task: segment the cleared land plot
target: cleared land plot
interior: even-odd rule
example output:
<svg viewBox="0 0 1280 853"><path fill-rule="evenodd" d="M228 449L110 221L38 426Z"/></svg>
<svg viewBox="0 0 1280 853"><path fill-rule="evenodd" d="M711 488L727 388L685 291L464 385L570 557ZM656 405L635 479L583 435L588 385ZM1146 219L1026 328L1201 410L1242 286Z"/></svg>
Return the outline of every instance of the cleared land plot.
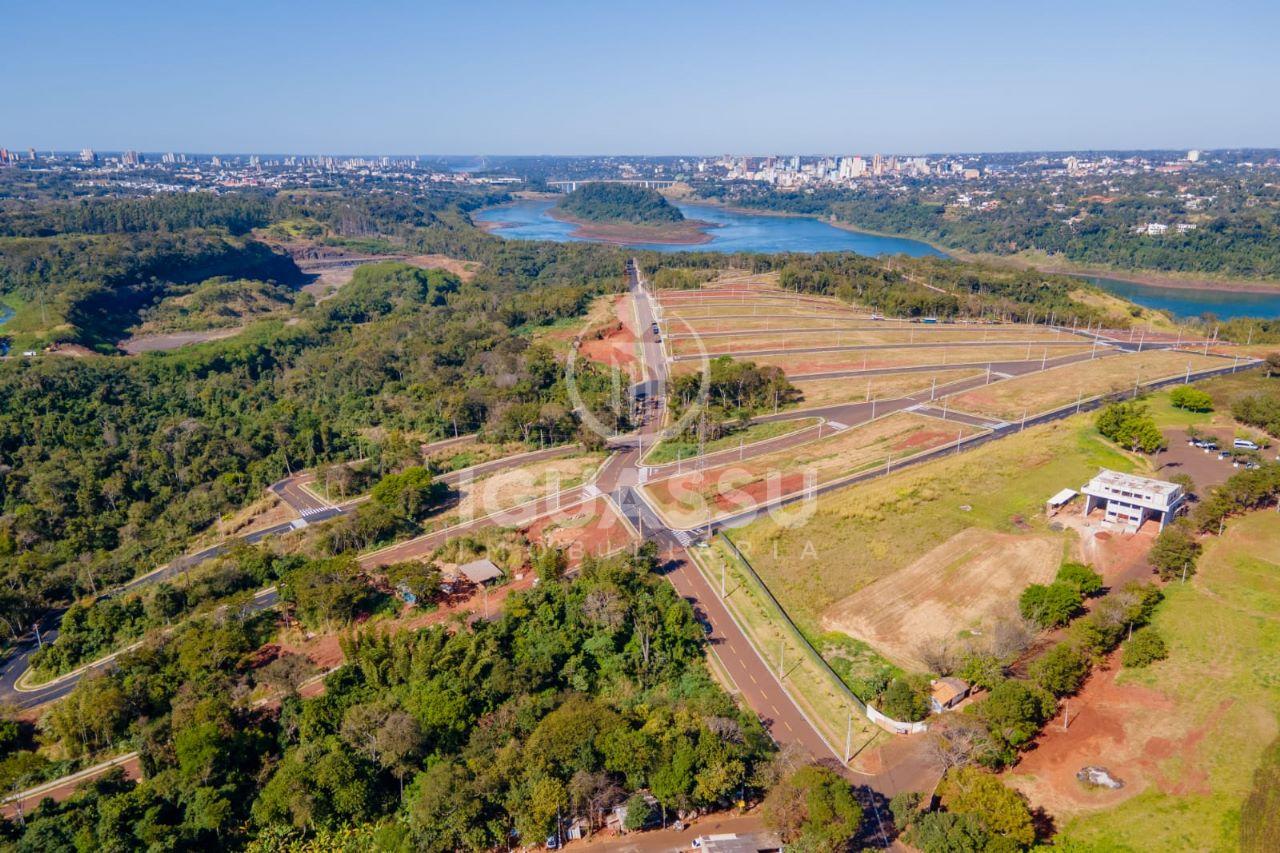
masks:
<svg viewBox="0 0 1280 853"><path fill-rule="evenodd" d="M604 459L603 454L593 453L580 456L538 462L500 472L468 484L462 485L459 503L450 510L451 514L467 517L482 517L583 483L594 473Z"/></svg>
<svg viewBox="0 0 1280 853"><path fill-rule="evenodd" d="M1280 526L1272 509L1229 521L1224 537L1209 537L1196 575L1185 584L1170 584L1152 622L1168 645L1168 658L1142 670L1113 669L1093 675L1078 699L1072 699L1073 719L1067 733L1053 723L1007 779L1055 817L1062 832L1058 844L1084 850L1238 850L1242 807L1265 749L1280 733ZM1075 781L1074 773L1085 764L1103 764L1127 783L1120 791L1089 791Z"/></svg>
<svg viewBox="0 0 1280 853"><path fill-rule="evenodd" d="M791 527L782 519L762 518L732 534L784 608L807 632L820 633L821 616L827 608L864 587L907 566L964 529L978 527L1003 533L1048 533L1046 522L1038 515L1046 499L1065 486L1076 488L1103 467L1128 472L1140 464L1099 437L1088 414L1031 428L968 451L817 497L811 517Z"/></svg>
<svg viewBox="0 0 1280 853"><path fill-rule="evenodd" d="M798 381L793 384L802 392L803 399L791 408L804 409L874 399L891 399L929 391L935 381L940 394L945 392L945 388L948 384L984 375L986 371L978 369L958 369L930 372L916 372L875 376L864 379L850 378Z"/></svg>
<svg viewBox="0 0 1280 853"><path fill-rule="evenodd" d="M994 344L990 346L975 346L955 348L922 346L915 348L864 350L822 353L792 353L777 355L752 356L750 360L758 364L772 364L781 368L790 376L802 376L821 373L931 365L943 367L949 364L977 365L993 362L1031 360L1043 357L1045 348L1031 345L1029 354L1027 345L1004 345ZM1049 359L1090 351L1090 345L1074 346L1053 346L1047 354ZM676 375L700 371L702 362L699 358L676 362L672 366L672 372Z"/></svg>
<svg viewBox="0 0 1280 853"><path fill-rule="evenodd" d="M980 431L968 425L946 422L913 413L900 412L842 431L835 435L742 461L669 477L643 486L647 493L675 527L688 528L706 521L708 506L713 518L728 515L759 503L804 490L809 479L816 485L882 465L890 458L902 459Z"/></svg>
<svg viewBox="0 0 1280 853"><path fill-rule="evenodd" d="M951 640L964 631L979 632L999 618L1016 614L1018 597L1026 584L1050 582L1063 558L1063 542L1060 537L1006 534L975 527L963 530L908 565L831 606L822 616L823 627L848 634L867 643L902 667L926 671L928 667L916 657L920 641L935 638Z"/></svg>
<svg viewBox="0 0 1280 853"><path fill-rule="evenodd" d="M538 519L524 531L530 541L565 550L571 568L577 567L585 556L601 557L630 545L636 538L631 529L621 521L608 499L598 498L588 503Z"/></svg>
<svg viewBox="0 0 1280 853"><path fill-rule="evenodd" d="M891 329L887 330L857 330L819 329L811 331L753 332L740 335L698 338L684 337L669 339L672 355L696 355L704 351L714 355L753 350L836 346L904 344L927 346L932 344L1036 341L1053 344L1068 339L1077 344L1082 340L1074 336L1063 337L1060 333L1028 327L1024 329L1007 329L993 330L952 328L924 331Z"/></svg>
<svg viewBox="0 0 1280 853"><path fill-rule="evenodd" d="M748 445L752 443L780 436L812 426L818 422L818 418L798 418L792 420L757 423L739 431L702 444L692 441L674 439L661 442L645 455L644 463L648 465L660 465L684 459L691 459L704 453L710 453Z"/></svg>
<svg viewBox="0 0 1280 853"><path fill-rule="evenodd" d="M1025 411L1033 415L1073 403L1078 399L1133 389L1136 381L1149 382L1192 371L1230 366L1220 358L1162 350L1142 353L1130 353L1065 365L1028 375L1000 381L950 397L952 409L1010 420L1021 417Z"/></svg>
<svg viewBox="0 0 1280 853"><path fill-rule="evenodd" d="M790 300L781 298L759 299L751 297L689 301L663 305L663 315L667 318L682 318L691 320L729 316L813 316L830 318L837 316L847 319L861 319L870 321L871 312L836 301L824 302Z"/></svg>

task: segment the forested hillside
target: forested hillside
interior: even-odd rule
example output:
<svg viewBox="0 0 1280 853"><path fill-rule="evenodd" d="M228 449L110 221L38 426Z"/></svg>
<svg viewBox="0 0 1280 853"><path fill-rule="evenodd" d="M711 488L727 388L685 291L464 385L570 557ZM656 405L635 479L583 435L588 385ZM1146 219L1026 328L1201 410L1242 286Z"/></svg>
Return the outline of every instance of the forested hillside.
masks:
<svg viewBox="0 0 1280 853"><path fill-rule="evenodd" d="M626 184L594 182L582 185L559 201L558 208L569 216L589 222L623 222L641 224L657 224L681 222L685 219L680 210L666 200L661 194L654 190Z"/></svg>

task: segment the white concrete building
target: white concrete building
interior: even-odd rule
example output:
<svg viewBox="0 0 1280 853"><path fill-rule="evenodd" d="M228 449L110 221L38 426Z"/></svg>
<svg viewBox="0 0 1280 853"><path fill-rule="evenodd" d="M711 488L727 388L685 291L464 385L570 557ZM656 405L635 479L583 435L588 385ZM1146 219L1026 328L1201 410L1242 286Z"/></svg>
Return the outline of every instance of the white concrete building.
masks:
<svg viewBox="0 0 1280 853"><path fill-rule="evenodd" d="M1103 509L1105 521L1119 525L1130 531L1136 531L1146 519L1157 519L1162 530L1173 518L1187 497L1182 486L1169 482L1103 469L1079 490L1086 496L1085 516L1097 508Z"/></svg>

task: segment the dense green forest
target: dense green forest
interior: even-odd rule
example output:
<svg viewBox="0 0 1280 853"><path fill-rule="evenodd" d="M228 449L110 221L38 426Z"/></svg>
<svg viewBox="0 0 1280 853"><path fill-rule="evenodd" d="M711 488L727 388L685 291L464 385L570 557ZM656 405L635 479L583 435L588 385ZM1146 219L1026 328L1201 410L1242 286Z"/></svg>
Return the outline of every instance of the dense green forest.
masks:
<svg viewBox="0 0 1280 853"><path fill-rule="evenodd" d="M1060 256L1076 264L1140 270L1207 274L1246 278L1280 279L1280 193L1274 185L1251 179L1206 181L1206 186L1188 185L1187 176L1144 176L1090 184L1053 187L1048 182L1003 186L990 190L965 187L959 190L927 185L896 191L872 188L780 191L758 186L712 184L699 188L702 195L749 208L834 218L870 230L925 239L950 248L1005 256L1029 250ZM1172 227L1157 237L1135 232L1148 223L1195 225L1184 232Z"/></svg>
<svg viewBox="0 0 1280 853"><path fill-rule="evenodd" d="M572 217L593 222L623 222L641 224L664 224L684 221L683 213L655 190L627 184L594 182L582 185L559 201L557 208Z"/></svg>
<svg viewBox="0 0 1280 853"><path fill-rule="evenodd" d="M618 250L586 244L563 247L509 243L471 229L457 207L449 207L454 225L437 222L428 203L396 205L389 214L371 200L359 214L335 212L336 222L387 218L383 239L393 239L407 221L432 222L412 241L419 252L446 248L485 264L474 280L465 284L449 273L393 263L365 266L336 297L302 312L294 325L265 321L237 337L168 353L129 358L10 360L0 367L0 573L5 610L23 624L45 607L104 587L159 564L217 518L255 498L267 484L291 471L371 452L364 431L405 432L427 439L482 429L492 439L554 443L581 438L557 362L549 350L529 344L528 329L583 313L593 296L621 287L624 256ZM584 367L578 382L606 423L625 417L625 407L605 402L613 383ZM236 239L180 232L146 237L172 241L183 256L212 242L223 249ZM31 288L48 287L52 299L76 289L31 269ZM91 252L88 258L67 254L67 263L104 267ZM310 216L329 222L324 208L312 206ZM261 243L262 258L282 258Z"/></svg>
<svg viewBox="0 0 1280 853"><path fill-rule="evenodd" d="M353 826L370 847L391 850L477 850L540 843L554 830L557 814L582 814L599 828L605 811L645 788L672 817L679 810L727 804L770 783L772 744L753 714L744 712L713 682L704 664L704 636L691 608L655 573L655 556L646 550L637 556L586 561L572 582L549 575L537 589L511 595L501 619L458 629L440 627L392 635L364 632L346 641L347 664L325 678L323 694L302 700L296 687L310 673L295 657L265 659L252 653L264 637L264 618L195 624L123 658L117 671L81 683L47 720L47 732L73 754L99 745L133 743L141 752L147 779L136 785L108 777L62 805L47 804L7 830L14 851L224 848L254 839L263 851L294 838ZM250 701L256 694L280 697L265 706Z"/></svg>

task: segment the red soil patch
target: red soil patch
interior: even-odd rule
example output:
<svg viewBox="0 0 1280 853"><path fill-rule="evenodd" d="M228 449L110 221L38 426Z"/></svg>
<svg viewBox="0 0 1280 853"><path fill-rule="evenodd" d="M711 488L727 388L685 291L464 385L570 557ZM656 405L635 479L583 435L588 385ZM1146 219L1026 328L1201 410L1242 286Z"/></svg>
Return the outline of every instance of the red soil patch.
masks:
<svg viewBox="0 0 1280 853"><path fill-rule="evenodd" d="M921 450L952 439L952 433L945 433L940 430L922 430L893 445L892 449L896 451L903 450Z"/></svg>
<svg viewBox="0 0 1280 853"><path fill-rule="evenodd" d="M565 549L571 568L576 568L586 555L603 556L629 544L635 539L632 532L614 512L610 503L602 498L559 514L548 515L538 519L523 531L531 541L539 541Z"/></svg>
<svg viewBox="0 0 1280 853"><path fill-rule="evenodd" d="M619 325L599 339L583 340L578 351L585 357L613 367L624 367L636 363L635 348L636 336L622 324Z"/></svg>
<svg viewBox="0 0 1280 853"><path fill-rule="evenodd" d="M1235 701L1229 698L1221 700L1201 726L1186 731L1170 713L1175 703L1162 693L1137 685L1118 685L1119 652L1109 658L1105 669L1094 673L1078 696L1071 698L1066 706L1070 714L1069 727L1063 732L1061 713L1047 725L1033 747L1008 776L1010 782L1029 795L1030 800L1058 817L1111 806L1137 795L1152 785L1173 796L1208 792L1208 777L1199 753L1202 742ZM1102 765L1127 784L1120 790L1086 788L1074 775L1085 765ZM1175 757L1179 779L1171 778L1161 767Z"/></svg>
<svg viewBox="0 0 1280 853"><path fill-rule="evenodd" d="M780 478L774 477L754 481L744 486L734 486L726 492L718 490L714 498L716 508L722 510L732 510L745 509L771 499L776 498L802 490L805 484L805 475L801 473L789 473Z"/></svg>

